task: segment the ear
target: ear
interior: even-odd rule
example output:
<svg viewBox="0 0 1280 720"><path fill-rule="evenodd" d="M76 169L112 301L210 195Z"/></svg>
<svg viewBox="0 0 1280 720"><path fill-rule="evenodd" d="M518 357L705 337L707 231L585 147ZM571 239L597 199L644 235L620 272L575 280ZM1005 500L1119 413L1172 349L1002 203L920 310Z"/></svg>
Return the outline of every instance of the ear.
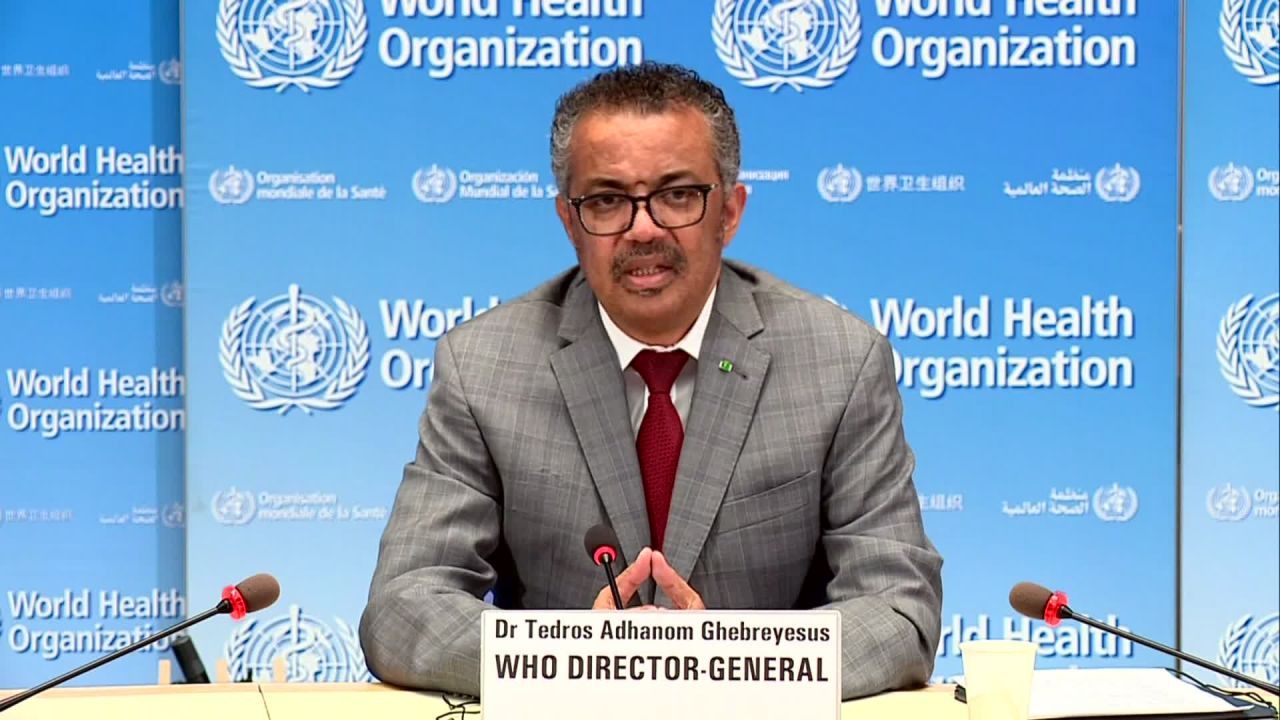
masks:
<svg viewBox="0 0 1280 720"><path fill-rule="evenodd" d="M747 201L747 190L743 184L738 183L726 191L721 215L723 246L727 247L735 236L741 220Z"/></svg>
<svg viewBox="0 0 1280 720"><path fill-rule="evenodd" d="M564 194L562 193L557 195L555 202L556 213L560 220L567 236L576 249L575 227L574 223L573 210L570 206Z"/></svg>

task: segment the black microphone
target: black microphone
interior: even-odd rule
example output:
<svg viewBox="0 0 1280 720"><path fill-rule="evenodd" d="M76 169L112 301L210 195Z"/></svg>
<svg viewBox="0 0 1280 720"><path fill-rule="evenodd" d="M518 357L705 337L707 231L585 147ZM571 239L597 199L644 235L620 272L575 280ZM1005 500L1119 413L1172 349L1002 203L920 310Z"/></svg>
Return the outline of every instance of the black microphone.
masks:
<svg viewBox="0 0 1280 720"><path fill-rule="evenodd" d="M587 552L595 564L604 568L613 597L615 608L620 610L624 608L612 564L619 556L618 547L620 543L614 530L607 525L599 524L590 528L585 534L584 543Z"/></svg>
<svg viewBox="0 0 1280 720"><path fill-rule="evenodd" d="M1273 694L1280 694L1280 687L1210 662L1122 629L1101 622L1073 610L1067 605L1068 599L1065 593L1052 591L1035 583L1020 582L1011 589L1009 597L1011 606L1020 613L1034 619L1041 619L1051 626L1057 626L1062 619L1071 619L1131 641L1264 690Z"/></svg>
<svg viewBox="0 0 1280 720"><path fill-rule="evenodd" d="M206 669L192 640L189 635L182 633L175 637L170 646L173 652L178 665L182 673L186 684L206 684L210 682Z"/></svg>
<svg viewBox="0 0 1280 720"><path fill-rule="evenodd" d="M280 588L276 579L268 574L258 574L248 578L237 585L224 588L221 600L212 608L166 629L142 639L109 655L97 659L39 685L0 701L0 713L23 701L141 648L219 614L230 614L236 621L248 614L263 609L273 604L279 598Z"/></svg>

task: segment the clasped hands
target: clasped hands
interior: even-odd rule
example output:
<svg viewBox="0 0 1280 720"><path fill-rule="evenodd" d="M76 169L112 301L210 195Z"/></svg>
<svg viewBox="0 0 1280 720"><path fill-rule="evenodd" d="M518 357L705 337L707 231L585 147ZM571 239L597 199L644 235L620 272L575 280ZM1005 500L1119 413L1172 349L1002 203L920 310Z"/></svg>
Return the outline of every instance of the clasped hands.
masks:
<svg viewBox="0 0 1280 720"><path fill-rule="evenodd" d="M615 577L622 603L627 606L639 587L652 577L659 589L670 598L674 607L681 610L701 610L706 608L700 596L671 566L661 552L645 547L640 552L634 562ZM616 610L610 588L606 585L599 592L592 607L593 610ZM636 610L649 610L664 609L651 605L645 605L627 609Z"/></svg>

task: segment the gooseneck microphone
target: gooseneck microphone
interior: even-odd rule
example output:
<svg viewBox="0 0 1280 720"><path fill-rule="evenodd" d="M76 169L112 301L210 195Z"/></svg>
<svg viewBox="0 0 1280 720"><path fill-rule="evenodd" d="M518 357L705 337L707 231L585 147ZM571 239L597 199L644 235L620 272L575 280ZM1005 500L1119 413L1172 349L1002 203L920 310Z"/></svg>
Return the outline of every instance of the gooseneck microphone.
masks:
<svg viewBox="0 0 1280 720"><path fill-rule="evenodd" d="M586 533L584 539L584 545L588 554L595 564L604 568L611 591L616 609L624 609L623 602L616 581L616 577L611 564L619 557L618 547L620 543L614 530L607 525L599 524L590 528Z"/></svg>
<svg viewBox="0 0 1280 720"><path fill-rule="evenodd" d="M39 685L0 701L0 713L44 691L57 686L98 667L219 614L229 614L238 621L247 614L269 607L279 598L280 588L277 580L269 574L257 574L246 579L237 585L224 588L221 600L212 608L138 641L109 655L97 659Z"/></svg>
<svg viewBox="0 0 1280 720"><path fill-rule="evenodd" d="M1073 610L1067 605L1068 599L1065 593L1051 591L1044 587L1030 582L1020 582L1011 589L1009 599L1011 606L1022 615L1043 620L1050 626L1057 626L1062 619L1074 620L1204 668L1224 675L1274 694L1280 694L1280 687L1213 663L1119 628L1101 622Z"/></svg>

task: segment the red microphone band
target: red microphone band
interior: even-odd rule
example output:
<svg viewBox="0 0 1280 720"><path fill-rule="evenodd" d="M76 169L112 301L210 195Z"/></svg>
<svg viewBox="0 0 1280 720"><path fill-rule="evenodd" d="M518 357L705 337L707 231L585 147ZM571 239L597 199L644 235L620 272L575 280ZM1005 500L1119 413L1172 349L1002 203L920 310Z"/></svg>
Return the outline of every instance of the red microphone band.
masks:
<svg viewBox="0 0 1280 720"><path fill-rule="evenodd" d="M617 559L617 554L614 549L606 545L602 545L595 550L592 556L595 564L599 566L607 559L611 562Z"/></svg>
<svg viewBox="0 0 1280 720"><path fill-rule="evenodd" d="M231 603L232 608L231 613L231 617L235 620L241 620L247 613L247 605L241 593L236 586L228 586L223 589L222 598Z"/></svg>
<svg viewBox="0 0 1280 720"><path fill-rule="evenodd" d="M1060 624L1062 617L1060 613L1063 608L1067 606L1068 598L1066 594L1060 591L1052 593L1046 604L1044 614L1044 619L1047 624L1052 627Z"/></svg>

